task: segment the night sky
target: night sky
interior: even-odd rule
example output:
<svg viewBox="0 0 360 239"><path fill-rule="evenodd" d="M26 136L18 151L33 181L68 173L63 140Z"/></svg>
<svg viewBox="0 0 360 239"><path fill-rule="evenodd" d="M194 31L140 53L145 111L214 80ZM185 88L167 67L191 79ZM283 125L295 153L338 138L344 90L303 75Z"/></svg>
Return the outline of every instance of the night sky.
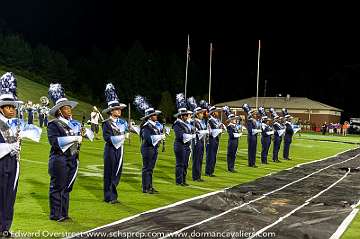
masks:
<svg viewBox="0 0 360 239"><path fill-rule="evenodd" d="M22 34L27 41L34 45L42 43L65 54L69 60L86 54L94 46L107 51L114 49L117 45L127 49L135 40L139 40L146 49L155 49L165 52L174 51L185 56L187 33L191 36L191 59L199 65L204 77L200 80L204 86L203 92L207 93L209 42L214 43L213 75L213 97L216 102L239 99L256 95L257 39L262 39L260 86L260 96L264 95L264 82L267 81L266 96L274 96L278 94L306 97L345 109L345 117L360 117L360 109L356 109L352 103L357 101L357 82L360 78L360 45L354 29L349 23L353 20L342 18L342 23L333 15L329 14L330 20L315 13L300 12L296 14L291 10L280 16L271 11L257 11L257 7L236 7L226 4L211 4L194 7L192 2L180 1L178 5L151 5L138 2L130 6L117 1L48 1L14 1L1 2L1 23L15 32ZM190 94L199 89L190 89Z"/></svg>

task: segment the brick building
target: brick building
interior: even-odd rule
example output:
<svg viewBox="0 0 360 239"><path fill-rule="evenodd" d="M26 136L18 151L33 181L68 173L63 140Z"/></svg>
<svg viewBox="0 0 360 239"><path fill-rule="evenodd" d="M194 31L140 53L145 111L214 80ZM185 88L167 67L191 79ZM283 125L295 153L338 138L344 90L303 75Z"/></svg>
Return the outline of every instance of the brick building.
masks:
<svg viewBox="0 0 360 239"><path fill-rule="evenodd" d="M303 122L310 122L311 127L313 130L320 127L325 121L328 123L339 123L340 121L342 109L336 108L317 101L312 100L308 98L302 97L290 97L289 95L286 97L258 97L258 106L263 106L266 110L267 113L270 107L274 108L278 113L281 117L281 108L287 108L289 114L293 116L295 120L299 119ZM230 107L237 115L245 115L242 106L245 102L253 108L254 108L256 104L256 97L247 98L239 100L220 103L216 104L217 107L222 107L226 105Z"/></svg>

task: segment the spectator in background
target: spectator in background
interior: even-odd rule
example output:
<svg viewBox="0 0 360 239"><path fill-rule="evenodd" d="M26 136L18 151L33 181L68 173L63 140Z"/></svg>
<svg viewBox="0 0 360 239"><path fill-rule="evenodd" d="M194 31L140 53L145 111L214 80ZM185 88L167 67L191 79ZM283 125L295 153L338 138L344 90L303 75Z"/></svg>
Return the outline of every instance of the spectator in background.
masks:
<svg viewBox="0 0 360 239"><path fill-rule="evenodd" d="M339 135L341 135L341 131L342 125L339 123L337 123L337 127L336 128L338 136Z"/></svg>
<svg viewBox="0 0 360 239"><path fill-rule="evenodd" d="M346 136L347 134L347 133L349 126L350 126L348 121L345 121L342 127L343 132L343 136Z"/></svg>
<svg viewBox="0 0 360 239"><path fill-rule="evenodd" d="M321 128L322 134L323 135L325 135L327 130L327 124L325 121Z"/></svg>
<svg viewBox="0 0 360 239"><path fill-rule="evenodd" d="M334 131L334 124L332 123L330 123L328 127L329 131L329 134L332 135L333 135Z"/></svg>
<svg viewBox="0 0 360 239"><path fill-rule="evenodd" d="M100 113L98 112L96 107L94 105L93 110L91 113L91 120L90 118L91 124L91 130L94 132L96 140L97 139L99 139L98 135L99 129L99 121Z"/></svg>

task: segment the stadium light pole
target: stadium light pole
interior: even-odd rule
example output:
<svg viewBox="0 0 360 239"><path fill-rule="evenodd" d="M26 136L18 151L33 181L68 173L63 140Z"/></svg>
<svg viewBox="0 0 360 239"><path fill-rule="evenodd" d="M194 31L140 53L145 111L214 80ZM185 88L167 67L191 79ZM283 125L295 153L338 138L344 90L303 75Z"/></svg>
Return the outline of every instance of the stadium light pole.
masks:
<svg viewBox="0 0 360 239"><path fill-rule="evenodd" d="M187 94L187 88L188 72L188 68L189 60L190 50L189 35L188 33L187 45L187 49L186 64L185 80L185 88L184 92L185 98L186 100Z"/></svg>
<svg viewBox="0 0 360 239"><path fill-rule="evenodd" d="M258 107L258 100L259 84L259 76L260 60L260 56L261 42L259 39L258 44L258 60L257 75L257 83L256 98L256 110Z"/></svg>
<svg viewBox="0 0 360 239"><path fill-rule="evenodd" d="M209 105L211 101L211 86L212 70L212 52L213 50L212 43L210 43L210 53L209 68L209 87L208 100Z"/></svg>

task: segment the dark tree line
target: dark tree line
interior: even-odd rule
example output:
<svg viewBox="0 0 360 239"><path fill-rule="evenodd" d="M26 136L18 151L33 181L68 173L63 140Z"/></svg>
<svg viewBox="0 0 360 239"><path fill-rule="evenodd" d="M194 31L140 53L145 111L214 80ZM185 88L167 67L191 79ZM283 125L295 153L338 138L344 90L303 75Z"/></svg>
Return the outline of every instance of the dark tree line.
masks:
<svg viewBox="0 0 360 239"><path fill-rule="evenodd" d="M111 51L104 51L94 46L85 56L73 58L69 61L65 55L60 52L52 50L48 46L41 44L33 46L18 34L0 33L0 64L10 70L15 70L22 73L26 77L45 85L54 82L60 82L67 90L68 94L97 105L104 106L103 90L106 83L111 82L116 86L121 102L130 103L136 94L140 94L148 98L154 106L161 109L169 121L175 110L175 94L183 90L185 74L185 54L180 56L174 52L163 52L156 50L145 50L139 41L134 42L132 46L127 49L118 47ZM201 83L205 76L195 62L191 60L189 68L189 82L193 82L189 86L188 91L199 99L207 93L196 90L201 88L206 91L206 87L201 87Z"/></svg>

